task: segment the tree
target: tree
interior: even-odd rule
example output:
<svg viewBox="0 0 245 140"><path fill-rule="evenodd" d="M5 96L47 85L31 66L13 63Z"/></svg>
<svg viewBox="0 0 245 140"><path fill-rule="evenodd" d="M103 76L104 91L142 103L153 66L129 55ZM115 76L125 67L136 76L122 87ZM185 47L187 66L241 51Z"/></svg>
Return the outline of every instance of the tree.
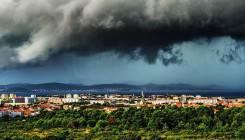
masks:
<svg viewBox="0 0 245 140"><path fill-rule="evenodd" d="M100 120L96 123L96 127L101 128L103 128L107 126L108 124L108 122L104 120Z"/></svg>
<svg viewBox="0 0 245 140"><path fill-rule="evenodd" d="M78 121L69 121L69 123L67 125L68 128L74 128L72 129L78 128L79 124Z"/></svg>
<svg viewBox="0 0 245 140"><path fill-rule="evenodd" d="M204 131L208 130L208 125L207 127L205 123L201 123L198 127L199 132L200 131Z"/></svg>
<svg viewBox="0 0 245 140"><path fill-rule="evenodd" d="M245 123L244 123L241 128L237 129L239 130L235 132L236 137L243 138L245 138Z"/></svg>
<svg viewBox="0 0 245 140"><path fill-rule="evenodd" d="M83 118L80 118L77 120L79 124L79 127L82 128L87 126L86 120L82 117Z"/></svg>
<svg viewBox="0 0 245 140"><path fill-rule="evenodd" d="M87 121L88 127L94 127L96 125L96 121L94 120L89 120Z"/></svg>

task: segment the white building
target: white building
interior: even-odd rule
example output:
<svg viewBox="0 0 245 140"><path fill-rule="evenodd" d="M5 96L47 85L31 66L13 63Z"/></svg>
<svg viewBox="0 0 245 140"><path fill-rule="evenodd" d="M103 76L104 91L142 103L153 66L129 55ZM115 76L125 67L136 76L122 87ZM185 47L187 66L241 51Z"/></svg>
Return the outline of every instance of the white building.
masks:
<svg viewBox="0 0 245 140"><path fill-rule="evenodd" d="M6 111L0 111L0 117L8 116L9 113Z"/></svg>
<svg viewBox="0 0 245 140"><path fill-rule="evenodd" d="M35 98L31 97L25 97L25 104L32 104L36 103L37 99L38 98L33 97Z"/></svg>
<svg viewBox="0 0 245 140"><path fill-rule="evenodd" d="M98 104L103 104L107 102L107 99L106 101L104 100L89 100L90 104L95 104L100 103Z"/></svg>
<svg viewBox="0 0 245 140"><path fill-rule="evenodd" d="M10 99L15 98L16 98L16 94L12 93L10 95L9 93L9 98L12 98Z"/></svg>
<svg viewBox="0 0 245 140"><path fill-rule="evenodd" d="M37 98L36 95L32 94L31 97L32 98Z"/></svg>
<svg viewBox="0 0 245 140"><path fill-rule="evenodd" d="M8 94L1 94L1 99L7 99L8 98Z"/></svg>
<svg viewBox="0 0 245 140"><path fill-rule="evenodd" d="M72 95L70 94L66 94L66 98L72 98Z"/></svg>
<svg viewBox="0 0 245 140"><path fill-rule="evenodd" d="M73 98L80 99L80 96L78 94L74 94L73 97Z"/></svg>
<svg viewBox="0 0 245 140"><path fill-rule="evenodd" d="M187 101L187 96L186 95L182 95L181 97L181 101L182 103L186 103Z"/></svg>
<svg viewBox="0 0 245 140"><path fill-rule="evenodd" d="M76 98L64 98L61 100L65 103L76 103L80 102L80 99Z"/></svg>
<svg viewBox="0 0 245 140"><path fill-rule="evenodd" d="M201 95L196 95L196 99L198 99L202 98Z"/></svg>
<svg viewBox="0 0 245 140"><path fill-rule="evenodd" d="M0 117L8 116L13 118L16 117L23 117L24 116L23 112L16 112L12 111L14 112L4 111L0 111Z"/></svg>
<svg viewBox="0 0 245 140"><path fill-rule="evenodd" d="M23 112L9 112L9 117L15 118L16 117L23 117L24 113L23 115Z"/></svg>
<svg viewBox="0 0 245 140"><path fill-rule="evenodd" d="M154 100L150 101L153 102L151 103L155 105L162 104L170 104L174 103L179 102L179 100L169 99L157 99L159 100Z"/></svg>
<svg viewBox="0 0 245 140"><path fill-rule="evenodd" d="M213 99L212 98L208 99L197 99L189 100L188 103L191 104L196 104L200 103L205 104L217 104L218 100L217 99Z"/></svg>
<svg viewBox="0 0 245 140"><path fill-rule="evenodd" d="M141 94L142 98L146 97L144 95L144 91L142 89Z"/></svg>

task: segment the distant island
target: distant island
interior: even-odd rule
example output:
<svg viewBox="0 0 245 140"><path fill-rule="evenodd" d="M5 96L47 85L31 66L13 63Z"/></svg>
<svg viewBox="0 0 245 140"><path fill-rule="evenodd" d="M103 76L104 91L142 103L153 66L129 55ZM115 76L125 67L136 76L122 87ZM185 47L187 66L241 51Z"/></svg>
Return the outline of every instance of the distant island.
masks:
<svg viewBox="0 0 245 140"><path fill-rule="evenodd" d="M202 86L196 86L188 84L148 84L142 85L122 84L98 84L90 85L76 84L56 83L41 83L39 84L14 84L0 85L0 87L1 91L12 92L18 92L22 91L29 92L37 90L87 90L92 89L103 90L103 89L107 90L111 89L120 90L167 90L224 90L224 87L216 85Z"/></svg>

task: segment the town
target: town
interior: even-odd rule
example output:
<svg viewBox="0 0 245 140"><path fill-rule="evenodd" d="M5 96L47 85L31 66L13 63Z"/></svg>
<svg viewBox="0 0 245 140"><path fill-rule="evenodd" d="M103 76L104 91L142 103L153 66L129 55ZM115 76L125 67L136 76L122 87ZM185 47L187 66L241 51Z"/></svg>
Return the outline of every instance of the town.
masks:
<svg viewBox="0 0 245 140"><path fill-rule="evenodd" d="M62 110L60 109L69 110L79 110L82 108L99 109L104 111L109 112L116 110L119 108L127 108L131 107L140 108L153 108L153 109L168 105L172 106L181 107L192 107L197 108L201 106L211 107L222 106L225 108L240 107L245 106L245 98L235 98L213 97L203 97L199 95L155 95L145 96L143 90L139 96L135 96L134 94L121 95L123 94L106 94L102 95L84 94L65 94L62 96L50 96L50 97L31 95L28 97L17 96L13 93L9 94L1 94L0 105L0 117L30 117L39 115L42 110L47 111Z"/></svg>

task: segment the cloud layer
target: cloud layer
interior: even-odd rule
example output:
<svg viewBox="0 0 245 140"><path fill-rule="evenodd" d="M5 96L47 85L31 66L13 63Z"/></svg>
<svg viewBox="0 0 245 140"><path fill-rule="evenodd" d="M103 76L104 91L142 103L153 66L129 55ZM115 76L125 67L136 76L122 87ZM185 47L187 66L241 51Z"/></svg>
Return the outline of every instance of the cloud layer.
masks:
<svg viewBox="0 0 245 140"><path fill-rule="evenodd" d="M239 0L232 1L228 0L132 0L54 0L41 0L37 1L29 0L0 0L0 68L36 63L47 60L52 56L67 52L73 52L80 55L88 55L108 51L113 51L117 52L121 55L128 55L134 58L138 55L145 58L147 62L154 63L159 53L159 49L171 55L168 59L163 59L163 64L177 63L182 61L178 59L182 52L174 51L168 47L184 41L191 41L200 38L211 38L221 36L228 36L238 41L243 40L245 33L245 0ZM222 56L221 61L226 62L233 60L234 52L224 55L221 51L216 54ZM240 47L238 44L234 46Z"/></svg>

